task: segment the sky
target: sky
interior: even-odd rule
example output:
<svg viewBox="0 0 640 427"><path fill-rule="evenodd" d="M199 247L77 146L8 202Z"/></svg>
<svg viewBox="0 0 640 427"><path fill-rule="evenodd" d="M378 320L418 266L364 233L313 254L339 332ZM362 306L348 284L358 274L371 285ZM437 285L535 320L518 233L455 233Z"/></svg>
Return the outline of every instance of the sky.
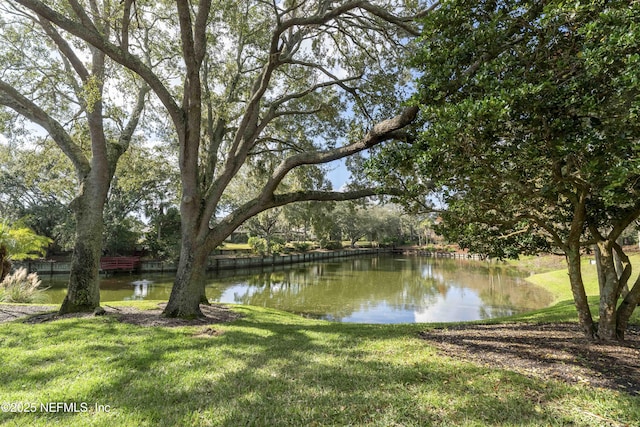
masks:
<svg viewBox="0 0 640 427"><path fill-rule="evenodd" d="M332 182L333 188L335 190L343 190L345 185L348 181L350 177L350 172L348 171L344 159L332 162L328 164L329 171L327 175L328 179Z"/></svg>

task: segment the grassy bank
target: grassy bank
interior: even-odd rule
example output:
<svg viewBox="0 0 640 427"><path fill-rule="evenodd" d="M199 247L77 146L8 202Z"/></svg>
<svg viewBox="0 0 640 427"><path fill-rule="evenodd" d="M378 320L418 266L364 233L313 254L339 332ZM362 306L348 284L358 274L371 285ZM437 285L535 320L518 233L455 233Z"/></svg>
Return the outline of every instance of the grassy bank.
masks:
<svg viewBox="0 0 640 427"><path fill-rule="evenodd" d="M551 292L555 298L555 302L571 299L573 298L570 287L566 264L553 270L533 275L527 278L527 281L543 287ZM582 274L586 292L588 296L597 296L599 292L596 266L591 264L589 259L584 258L582 261ZM630 261L634 269L630 283L632 284L638 276L640 269L640 254L635 254L630 257Z"/></svg>
<svg viewBox="0 0 640 427"><path fill-rule="evenodd" d="M529 257L520 262L512 264L518 267L535 271L535 266L544 272L532 275L525 279L529 282L547 289L553 296L554 300L551 307L521 316L513 317L517 319L545 322L577 321L573 299L566 266L558 257ZM597 318L599 301L599 290L596 266L590 263L590 259L584 258L582 262L582 274L586 293L589 299L592 315ZM629 257L634 270L629 284L635 281L640 271L640 254L635 254ZM640 323L640 310L636 309L631 319L631 323Z"/></svg>
<svg viewBox="0 0 640 427"><path fill-rule="evenodd" d="M110 317L65 320L34 325L13 322L0 325L0 387L0 424L20 426L238 426L364 425L379 426L611 426L640 424L640 397L619 392L532 378L509 371L457 360L438 352L417 334L430 325L369 325L343 324L307 319L280 311L243 306L233 307L245 317L234 322L211 327L149 328L123 324ZM507 319L539 322L576 321L565 270L555 270L532 276L530 280L549 289L558 302L550 308ZM585 264L585 282L590 295L598 294L594 267ZM130 302L117 304L151 308L156 302ZM36 412L14 412L28 409Z"/></svg>
<svg viewBox="0 0 640 427"><path fill-rule="evenodd" d="M507 371L465 363L440 355L417 335L426 325L369 325L337 324L307 319L274 310L237 306L245 317L232 323L215 326L215 332L202 327L146 328L119 323L111 318L70 319L35 325L12 323L0 324L0 401L15 403L14 410L34 404L36 413L0 412L0 424L21 426L80 425L116 426L359 425L450 426L612 425L610 420L633 425L640 419L640 398L610 391L533 379ZM76 403L76 412L67 412L59 403ZM42 404L59 412L44 411Z"/></svg>

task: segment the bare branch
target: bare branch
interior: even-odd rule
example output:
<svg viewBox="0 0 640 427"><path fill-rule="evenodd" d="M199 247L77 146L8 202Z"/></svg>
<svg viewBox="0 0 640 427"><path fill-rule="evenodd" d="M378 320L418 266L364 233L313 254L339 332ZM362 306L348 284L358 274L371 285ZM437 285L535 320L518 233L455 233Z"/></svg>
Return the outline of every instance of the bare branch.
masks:
<svg viewBox="0 0 640 427"><path fill-rule="evenodd" d="M289 101L296 99L302 98L320 89L328 87L335 85L340 85L342 88L345 83L359 79L361 76L345 78L346 79L339 79L329 74L333 79L333 80L317 84L310 87L303 91L302 91L284 96L272 102L270 108L275 111L279 106ZM320 66L315 68L321 68Z"/></svg>
<svg viewBox="0 0 640 427"><path fill-rule="evenodd" d="M62 54L67 59L83 82L86 82L89 78L89 72L75 53L71 47L53 27L50 22L40 17L36 20L42 27L46 33L54 42Z"/></svg>
<svg viewBox="0 0 640 427"><path fill-rule="evenodd" d="M100 33L90 18L86 13L83 7L75 0L68 0L73 10L76 15L80 20L81 25L93 32ZM36 9L31 9L34 10Z"/></svg>
<svg viewBox="0 0 640 427"><path fill-rule="evenodd" d="M328 9L310 17L295 17L283 22L276 31L278 37L290 28L297 26L314 26L321 25L338 18L348 12L352 10L360 8L369 12L388 22L392 23L404 29L412 34L417 33L417 30L409 28L407 22L409 22L414 18L399 18L383 9L364 1L349 1L339 6Z"/></svg>
<svg viewBox="0 0 640 427"><path fill-rule="evenodd" d="M281 111L276 113L271 117L275 118L287 116L300 115L311 115L316 114L322 111L322 107L318 107L318 108L311 110L293 110Z"/></svg>
<svg viewBox="0 0 640 427"><path fill-rule="evenodd" d="M417 19L421 18L432 12L432 11L436 9L440 6L441 2L437 1L436 1L428 8L418 13L414 18Z"/></svg>
<svg viewBox="0 0 640 427"><path fill-rule="evenodd" d="M134 0L123 0L123 14L121 34L121 48L123 52L128 52L129 48L129 29L131 17L131 8Z"/></svg>
<svg viewBox="0 0 640 427"><path fill-rule="evenodd" d="M501 235L497 238L502 239L508 239L512 237L530 232L530 230L529 228L525 228L525 229L518 230L504 235Z"/></svg>
<svg viewBox="0 0 640 427"><path fill-rule="evenodd" d="M122 152L126 151L128 148L134 132L137 127L145 105L146 95L149 93L150 89L146 84L141 88L139 89L136 104L132 112L126 125L119 138L119 142Z"/></svg>
<svg viewBox="0 0 640 427"><path fill-rule="evenodd" d="M538 226L543 230L549 234L555 245L562 249L566 253L567 245L554 228L543 219L539 217L534 215L529 214L527 215L523 215L519 218L526 218L532 220Z"/></svg>
<svg viewBox="0 0 640 427"><path fill-rule="evenodd" d="M390 13L383 8L373 5L369 2L365 2L361 6L361 8L378 17L385 21L393 24L400 28L401 28L409 34L415 36L420 36L420 31L416 28L409 24L414 21L414 17L405 18L401 18L394 15Z"/></svg>
<svg viewBox="0 0 640 427"><path fill-rule="evenodd" d="M365 116L371 120L371 117L366 109L362 100L358 94L355 88L346 85L345 83L363 78L360 76L353 76L342 79L339 78L318 64L303 61L288 59L281 63L284 63L302 66L317 69L332 80L317 84L304 91L286 96L276 101L271 105L276 107L290 100L303 97L319 89L332 86L338 86L346 92L352 95L355 101Z"/></svg>

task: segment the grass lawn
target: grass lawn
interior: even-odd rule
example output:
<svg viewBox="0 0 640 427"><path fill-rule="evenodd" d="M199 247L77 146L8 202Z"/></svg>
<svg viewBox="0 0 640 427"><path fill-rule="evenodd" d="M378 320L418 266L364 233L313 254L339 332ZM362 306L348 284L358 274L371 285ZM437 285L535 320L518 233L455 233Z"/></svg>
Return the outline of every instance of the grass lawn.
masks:
<svg viewBox="0 0 640 427"><path fill-rule="evenodd" d="M201 334L203 327L149 328L123 324L109 317L70 319L34 325L13 322L0 325L0 402L15 402L14 409L34 404L36 413L0 412L2 425L31 426L71 425L126 426L288 426L321 425L483 426L490 425L519 426L580 426L611 425L611 420L636 426L640 420L640 398L613 391L533 379L504 370L464 363L439 354L417 335L426 325L367 325L339 324L307 319L287 313L253 307L236 306L245 317L232 323L214 326L218 333ZM66 412L58 403L76 403L76 412ZM574 314L570 307L555 308L569 319ZM42 404L59 412L44 412Z"/></svg>
<svg viewBox="0 0 640 427"><path fill-rule="evenodd" d="M218 249L225 250L243 250L247 251L252 249L248 243L238 243L224 242L224 244Z"/></svg>
<svg viewBox="0 0 640 427"><path fill-rule="evenodd" d="M547 289L553 294L556 303L565 300L573 300L568 275L566 264L559 269L538 274L533 275L527 278L527 281L542 286ZM582 274L586 292L588 296L595 296L599 295L599 290L597 276L596 266L590 264L589 259L582 259ZM630 257L630 261L633 267L633 272L632 277L629 281L631 286L637 277L640 270L640 254L635 254Z"/></svg>
<svg viewBox="0 0 640 427"><path fill-rule="evenodd" d="M552 293L554 300L551 307L524 315L513 317L532 321L549 322L577 321L576 311L571 290L566 263L561 268L533 275L525 279L529 282L540 286ZM599 306L599 289L596 266L591 264L585 257L582 261L582 269L583 281L594 321L597 321ZM631 286L637 277L640 267L640 254L635 254L629 257L633 267L633 274L629 281ZM636 309L631 318L631 323L640 323L640 310ZM554 261L545 261L550 265L557 263L557 257L553 257ZM532 261L525 258L525 266ZM540 263L545 264L544 259ZM640 426L640 421L636 424Z"/></svg>
<svg viewBox="0 0 640 427"><path fill-rule="evenodd" d="M640 397L610 390L532 378L502 369L460 361L439 353L417 334L433 326L421 324L387 325L344 324L313 320L274 310L243 306L232 306L245 317L231 323L215 325L215 331L202 326L174 328L133 326L108 317L68 319L42 324L0 323L0 405L0 425L27 426L301 426L318 425L425 426L593 426L640 425ZM529 279L550 289L559 302L553 307L508 319L512 321L556 322L577 320L564 270L533 276ZM595 274L585 267L588 292L593 295ZM149 309L155 302L125 303ZM36 409L30 414L10 411Z"/></svg>

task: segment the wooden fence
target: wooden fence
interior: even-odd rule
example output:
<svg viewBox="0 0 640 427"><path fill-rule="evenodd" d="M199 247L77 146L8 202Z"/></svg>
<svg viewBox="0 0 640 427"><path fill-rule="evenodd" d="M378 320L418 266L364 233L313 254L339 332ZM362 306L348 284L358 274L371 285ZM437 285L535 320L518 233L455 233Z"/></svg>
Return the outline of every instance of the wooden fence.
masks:
<svg viewBox="0 0 640 427"><path fill-rule="evenodd" d="M389 252L389 249L377 248L363 248L358 249L331 251L307 252L308 253L281 255L277 254L271 256L255 257L209 257L208 270L214 271L240 269L267 266L275 266L317 261L330 259ZM36 272L41 275L46 274L52 275L70 273L70 262L38 261L14 262L14 268L24 267L30 272ZM141 260L136 266L135 271L143 273L170 273L177 271L177 263L166 261L149 261ZM118 264L111 259L109 266Z"/></svg>
<svg viewBox="0 0 640 427"><path fill-rule="evenodd" d="M139 257L102 257L100 260L100 269L102 272L115 271L125 271L130 272L137 271L141 265L141 261Z"/></svg>
<svg viewBox="0 0 640 427"><path fill-rule="evenodd" d="M446 252L430 251L421 249L407 248L395 248L390 251L395 254L423 256L437 258L467 259L479 260L483 259L479 255L475 254L466 253L458 252Z"/></svg>

